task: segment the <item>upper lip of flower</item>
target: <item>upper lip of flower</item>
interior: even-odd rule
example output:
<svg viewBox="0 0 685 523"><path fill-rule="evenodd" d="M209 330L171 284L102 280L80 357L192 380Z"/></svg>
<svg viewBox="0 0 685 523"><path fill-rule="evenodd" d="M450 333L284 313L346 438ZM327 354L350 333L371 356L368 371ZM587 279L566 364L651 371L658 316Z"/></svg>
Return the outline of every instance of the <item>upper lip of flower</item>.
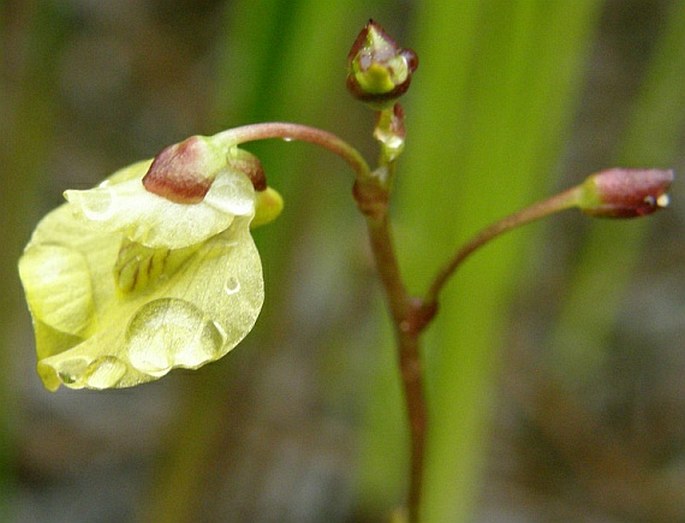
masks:
<svg viewBox="0 0 685 523"><path fill-rule="evenodd" d="M81 191L71 190L65 191L65 196L73 208L76 215L104 231L112 232L119 231L131 240L153 248L162 247L177 249L200 242L228 228L235 216L253 217L255 210L254 190L249 180L241 173L228 169L221 169L202 201L192 204L177 203L147 191L140 182L140 177L102 185L90 190Z"/></svg>

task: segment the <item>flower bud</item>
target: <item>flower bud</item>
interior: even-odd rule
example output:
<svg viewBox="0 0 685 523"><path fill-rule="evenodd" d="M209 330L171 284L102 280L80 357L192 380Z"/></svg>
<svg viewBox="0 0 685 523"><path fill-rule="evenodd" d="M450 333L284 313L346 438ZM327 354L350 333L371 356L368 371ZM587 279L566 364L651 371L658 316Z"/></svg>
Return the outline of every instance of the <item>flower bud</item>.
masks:
<svg viewBox="0 0 685 523"><path fill-rule="evenodd" d="M409 88L412 74L418 66L418 58L414 51L400 48L394 40L374 21L370 20L357 37L348 55L348 66L347 87L353 96L377 109L381 109L392 106L397 99Z"/></svg>
<svg viewBox="0 0 685 523"><path fill-rule="evenodd" d="M142 181L146 190L174 202L188 204L197 203L203 200L219 170L226 165L226 153L213 144L210 139L198 136L193 136L181 142L167 147L155 157L148 171Z"/></svg>
<svg viewBox="0 0 685 523"><path fill-rule="evenodd" d="M386 161L393 161L401 154L404 148L405 138L406 134L404 122L404 112L401 104L396 103L391 110L378 112L377 120L373 135L382 144L383 152Z"/></svg>
<svg viewBox="0 0 685 523"><path fill-rule="evenodd" d="M673 170L645 169L634 169L612 168L589 176L581 186L582 190L578 205L581 210L586 214L599 217L622 218L629 218L647 215L667 206L670 201L667 192L674 178Z"/></svg>

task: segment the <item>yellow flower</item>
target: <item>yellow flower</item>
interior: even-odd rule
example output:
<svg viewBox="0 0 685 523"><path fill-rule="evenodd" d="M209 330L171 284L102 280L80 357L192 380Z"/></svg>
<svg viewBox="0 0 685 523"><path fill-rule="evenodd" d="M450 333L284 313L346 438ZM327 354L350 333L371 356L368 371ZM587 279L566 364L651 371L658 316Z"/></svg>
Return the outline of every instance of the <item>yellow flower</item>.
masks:
<svg viewBox="0 0 685 523"><path fill-rule="evenodd" d="M101 389L127 387L158 379L177 367L194 369L225 355L251 331L263 304L263 280L259 256L249 231L255 215L261 224L276 217L283 205L279 195L270 188L256 192L244 165L257 166L257 159L233 146L214 143L212 138L194 137L164 150L154 161L139 162L115 173L93 190L64 192L68 202L51 212L39 223L20 260L18 267L35 328L38 372L49 391L60 387ZM142 180L154 178L153 191ZM161 179L164 191L157 191Z"/></svg>

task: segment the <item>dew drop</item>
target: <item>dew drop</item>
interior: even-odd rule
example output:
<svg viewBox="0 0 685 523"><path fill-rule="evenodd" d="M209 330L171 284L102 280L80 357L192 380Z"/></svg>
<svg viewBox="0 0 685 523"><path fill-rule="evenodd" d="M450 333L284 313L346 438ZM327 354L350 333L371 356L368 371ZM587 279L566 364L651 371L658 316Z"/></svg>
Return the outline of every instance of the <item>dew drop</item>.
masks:
<svg viewBox="0 0 685 523"><path fill-rule="evenodd" d="M192 303L177 298L162 298L142 306L127 327L126 341L130 362L139 371L158 377L165 374L174 367L196 368L204 363L219 358L225 341L225 334Z"/></svg>
<svg viewBox="0 0 685 523"><path fill-rule="evenodd" d="M227 295L232 295L236 294L240 291L241 287L240 282L234 277L229 277L226 281L224 285L224 290Z"/></svg>
<svg viewBox="0 0 685 523"><path fill-rule="evenodd" d="M127 367L125 363L113 356L104 356L93 361L86 370L86 377L85 381L88 387L96 389L103 389L112 387L116 385L126 373Z"/></svg>
<svg viewBox="0 0 685 523"><path fill-rule="evenodd" d="M670 199L668 194L664 193L657 198L656 203L658 207L663 208L668 207L669 203L670 203Z"/></svg>
<svg viewBox="0 0 685 523"><path fill-rule="evenodd" d="M93 198L83 202L83 214L88 218L95 221L105 221L113 216L115 208L116 193L110 189L104 189L100 191L96 191Z"/></svg>
<svg viewBox="0 0 685 523"><path fill-rule="evenodd" d="M82 357L74 359L63 361L55 365L55 369L61 381L68 385L74 384L80 381L88 366L88 361Z"/></svg>
<svg viewBox="0 0 685 523"><path fill-rule="evenodd" d="M287 142L291 142L295 140L294 139L293 137L285 136L287 137L283 137L283 141Z"/></svg>
<svg viewBox="0 0 685 523"><path fill-rule="evenodd" d="M105 221L112 217L115 211L115 206L116 194L111 188L102 188L101 189L88 191L88 197L79 198L83 214L87 218L94 221Z"/></svg>

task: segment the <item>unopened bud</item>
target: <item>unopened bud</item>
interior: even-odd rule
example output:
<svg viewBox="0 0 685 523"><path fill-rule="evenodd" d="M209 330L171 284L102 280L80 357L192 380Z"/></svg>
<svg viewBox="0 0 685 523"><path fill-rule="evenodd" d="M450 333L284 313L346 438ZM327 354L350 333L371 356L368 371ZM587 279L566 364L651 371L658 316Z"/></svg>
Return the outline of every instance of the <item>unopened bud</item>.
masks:
<svg viewBox="0 0 685 523"><path fill-rule="evenodd" d="M148 171L142 181L146 190L174 202L187 204L198 203L203 200L211 185L220 169L226 166L226 155L224 151L211 143L210 139L199 136L193 136L181 142L167 147L155 157Z"/></svg>
<svg viewBox="0 0 685 523"><path fill-rule="evenodd" d="M578 205L583 212L592 216L616 218L630 218L648 215L667 206L669 202L668 190L674 178L673 170L645 169L634 169L612 168L589 176L581 186L582 191Z"/></svg>
<svg viewBox="0 0 685 523"><path fill-rule="evenodd" d="M400 155L404 147L406 133L404 122L404 112L402 106L397 102L390 111L379 111L376 124L374 131L374 137L383 145L383 152L387 161L393 161Z"/></svg>
<svg viewBox="0 0 685 523"><path fill-rule="evenodd" d="M409 87L412 75L418 65L418 58L415 52L410 49L402 49L397 44L376 22L370 20L357 37L348 55L348 68L347 87L353 96L377 109L382 109L391 106Z"/></svg>

